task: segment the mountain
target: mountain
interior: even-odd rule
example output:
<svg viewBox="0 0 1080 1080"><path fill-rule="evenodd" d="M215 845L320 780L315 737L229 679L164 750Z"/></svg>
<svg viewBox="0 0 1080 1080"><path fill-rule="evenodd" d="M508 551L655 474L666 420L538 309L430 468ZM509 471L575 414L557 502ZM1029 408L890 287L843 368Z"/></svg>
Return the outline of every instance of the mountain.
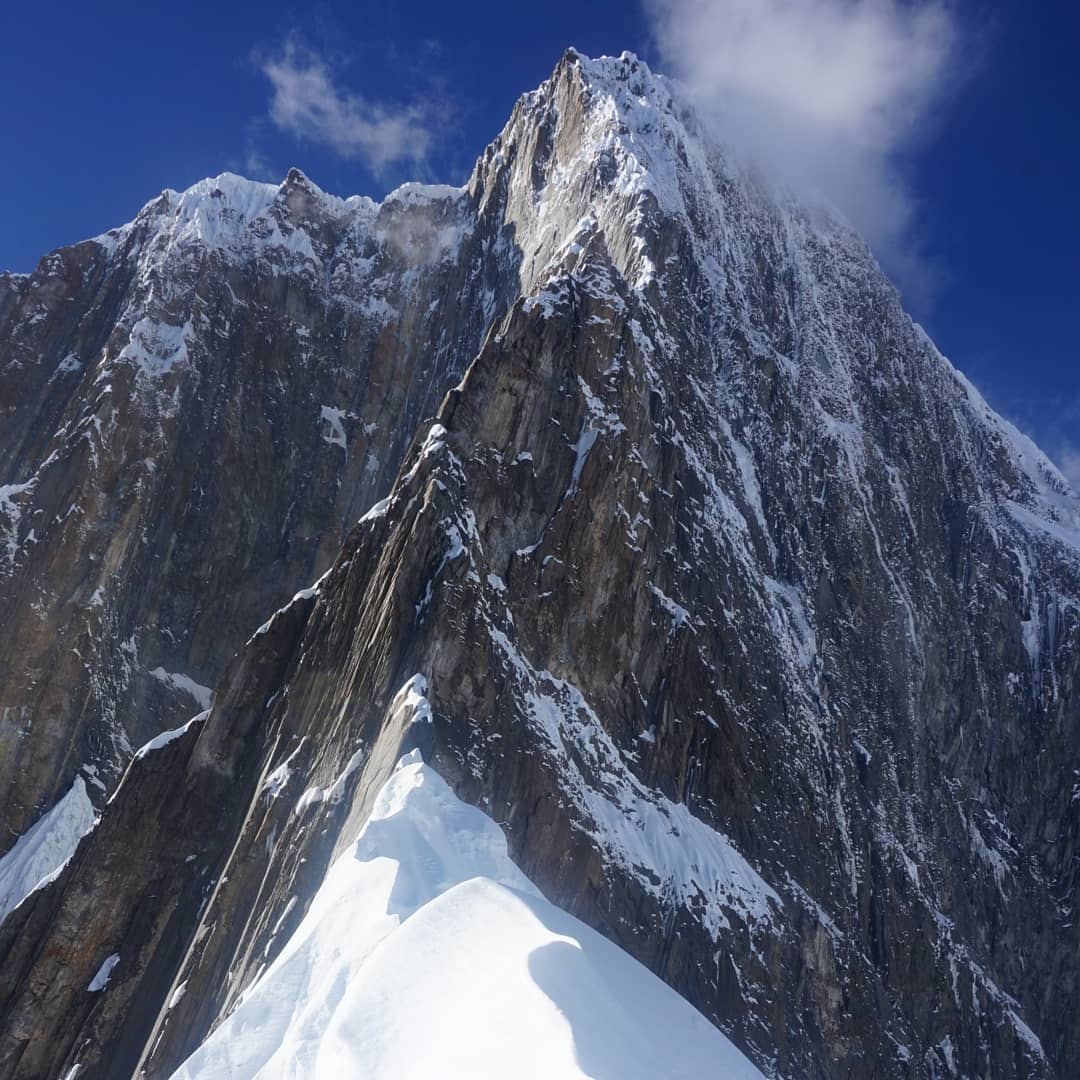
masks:
<svg viewBox="0 0 1080 1080"><path fill-rule="evenodd" d="M0 1076L163 1077L221 1042L317 923L318 898L373 821L401 756L417 750L436 779L501 826L512 862L549 904L539 921L577 918L644 964L715 1024L767 1075L789 1077L1066 1077L1080 1050L1077 923L1080 733L1080 500L1041 452L993 411L911 320L865 244L835 216L776 192L715 144L671 85L630 54L592 61L570 50L544 85L523 97L462 190L407 185L379 204L328 197L296 171L278 188L224 176L149 204L130 226L47 257L29 278L0 277L3 514L2 777L9 852L0 867L11 910L0 927ZM438 918L485 953L465 906L497 924L508 900L492 885L455 907L449 881L411 896L386 947L408 968ZM419 974L422 993L476 991ZM344 979L363 996L372 978L359 962ZM507 933L527 939L520 907Z"/></svg>
<svg viewBox="0 0 1080 1080"><path fill-rule="evenodd" d="M507 244L469 213L462 190L406 186L377 206L367 199L334 200L294 170L280 188L227 175L151 202L129 226L47 257L29 278L0 277L3 425L0 470L17 481L0 489L0 601L10 614L0 629L0 798L5 836L21 833L80 776L99 806L140 744L206 706L229 658L261 621L302 583L328 567L352 521L388 489L412 431L464 371L494 311L509 304L514 267L500 257Z"/></svg>

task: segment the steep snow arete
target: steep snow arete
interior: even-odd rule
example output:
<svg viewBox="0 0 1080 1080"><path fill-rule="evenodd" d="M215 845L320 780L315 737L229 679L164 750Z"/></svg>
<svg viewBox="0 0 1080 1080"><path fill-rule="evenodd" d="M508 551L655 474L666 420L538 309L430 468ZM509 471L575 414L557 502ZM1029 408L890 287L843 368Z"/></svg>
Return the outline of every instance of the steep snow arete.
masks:
<svg viewBox="0 0 1080 1080"><path fill-rule="evenodd" d="M548 902L507 856L505 839L492 819L461 801L415 751L403 759L376 798L369 819L353 846L333 864L299 925L267 971L246 992L240 1005L174 1076L174 1080L252 1080L286 1076L299 1080L340 1077L441 1078L445 1080L556 1080L591 1077L625 1080L697 1080L708 1075L733 1080L761 1080L761 1075L727 1039L659 979L597 933Z"/></svg>

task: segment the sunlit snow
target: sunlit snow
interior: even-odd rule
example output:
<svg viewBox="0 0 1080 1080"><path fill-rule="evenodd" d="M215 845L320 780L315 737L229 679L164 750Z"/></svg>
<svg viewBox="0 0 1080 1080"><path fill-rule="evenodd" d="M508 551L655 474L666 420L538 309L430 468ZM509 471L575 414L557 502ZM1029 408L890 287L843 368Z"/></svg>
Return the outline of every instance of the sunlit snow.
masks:
<svg viewBox="0 0 1080 1080"><path fill-rule="evenodd" d="M0 860L0 922L29 895L47 882L60 871L74 852L80 840L95 824L96 816L82 777L78 775L63 798L35 822Z"/></svg>
<svg viewBox="0 0 1080 1080"><path fill-rule="evenodd" d="M350 849L333 865L306 916L278 958L230 1016L175 1075L176 1080L240 1080L244 1078L469 1078L654 1080L698 1077L757 1078L761 1075L723 1035L659 979L610 942L549 902L508 858L504 836L493 820L457 799L443 780L414 754L405 757L378 796L370 821Z"/></svg>

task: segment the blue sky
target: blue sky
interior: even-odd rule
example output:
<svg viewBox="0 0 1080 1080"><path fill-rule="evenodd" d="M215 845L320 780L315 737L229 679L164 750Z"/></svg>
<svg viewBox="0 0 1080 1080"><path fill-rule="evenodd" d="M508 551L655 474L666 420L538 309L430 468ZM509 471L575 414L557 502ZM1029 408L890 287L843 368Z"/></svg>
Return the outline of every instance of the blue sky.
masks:
<svg viewBox="0 0 1080 1080"><path fill-rule="evenodd" d="M547 0L539 5L412 3L233 3L192 1L184 5L5 4L0 12L0 99L5 100L0 177L0 267L27 272L43 253L128 220L164 187L180 188L225 169L277 180L295 163L328 191L378 195L409 178L461 183L485 144L501 128L517 96L545 78L567 44L592 54L633 49L659 70L678 73L726 123L776 135L756 148L791 179L805 171L862 226L902 284L916 314L954 362L972 377L996 407L1033 434L1080 484L1080 198L1080 5L1064 0L1037 3L916 0L640 0Z"/></svg>

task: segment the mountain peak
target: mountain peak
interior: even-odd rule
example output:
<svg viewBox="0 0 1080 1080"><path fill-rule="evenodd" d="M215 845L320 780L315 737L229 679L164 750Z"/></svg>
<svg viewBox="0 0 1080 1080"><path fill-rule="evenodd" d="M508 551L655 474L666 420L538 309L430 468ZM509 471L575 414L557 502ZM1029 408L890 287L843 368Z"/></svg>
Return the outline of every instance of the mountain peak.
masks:
<svg viewBox="0 0 1080 1080"><path fill-rule="evenodd" d="M283 1037L300 1013L324 1024L328 967L289 962L308 948L331 959L351 921L374 917L406 945L442 911L439 848L472 876L497 846L547 897L625 947L773 1074L826 1080L958 1075L1047 1080L1080 1058L1080 924L1060 900L1075 893L1080 814L1080 506L1035 448L993 413L912 322L864 243L737 168L666 81L631 54L590 59L570 49L545 84L522 97L462 188L406 183L381 201L326 195L296 169L275 185L223 174L151 202L131 225L43 260L32 279L0 287L0 839L0 874L15 905L0 923L0 1077L168 1075L213 1032L279 1024L260 1044L302 1071L303 1041ZM387 903L340 909L320 886L358 863L342 856L390 804L435 794L443 783L478 816L447 800L415 818L425 841L369 852ZM407 996L384 1012L377 944L330 995L344 1009L326 1053L363 1023L408 1016Z"/></svg>
<svg viewBox="0 0 1080 1080"><path fill-rule="evenodd" d="M302 187L322 194L322 190L315 185L303 171L294 165L289 170L281 185L282 190L294 187Z"/></svg>

